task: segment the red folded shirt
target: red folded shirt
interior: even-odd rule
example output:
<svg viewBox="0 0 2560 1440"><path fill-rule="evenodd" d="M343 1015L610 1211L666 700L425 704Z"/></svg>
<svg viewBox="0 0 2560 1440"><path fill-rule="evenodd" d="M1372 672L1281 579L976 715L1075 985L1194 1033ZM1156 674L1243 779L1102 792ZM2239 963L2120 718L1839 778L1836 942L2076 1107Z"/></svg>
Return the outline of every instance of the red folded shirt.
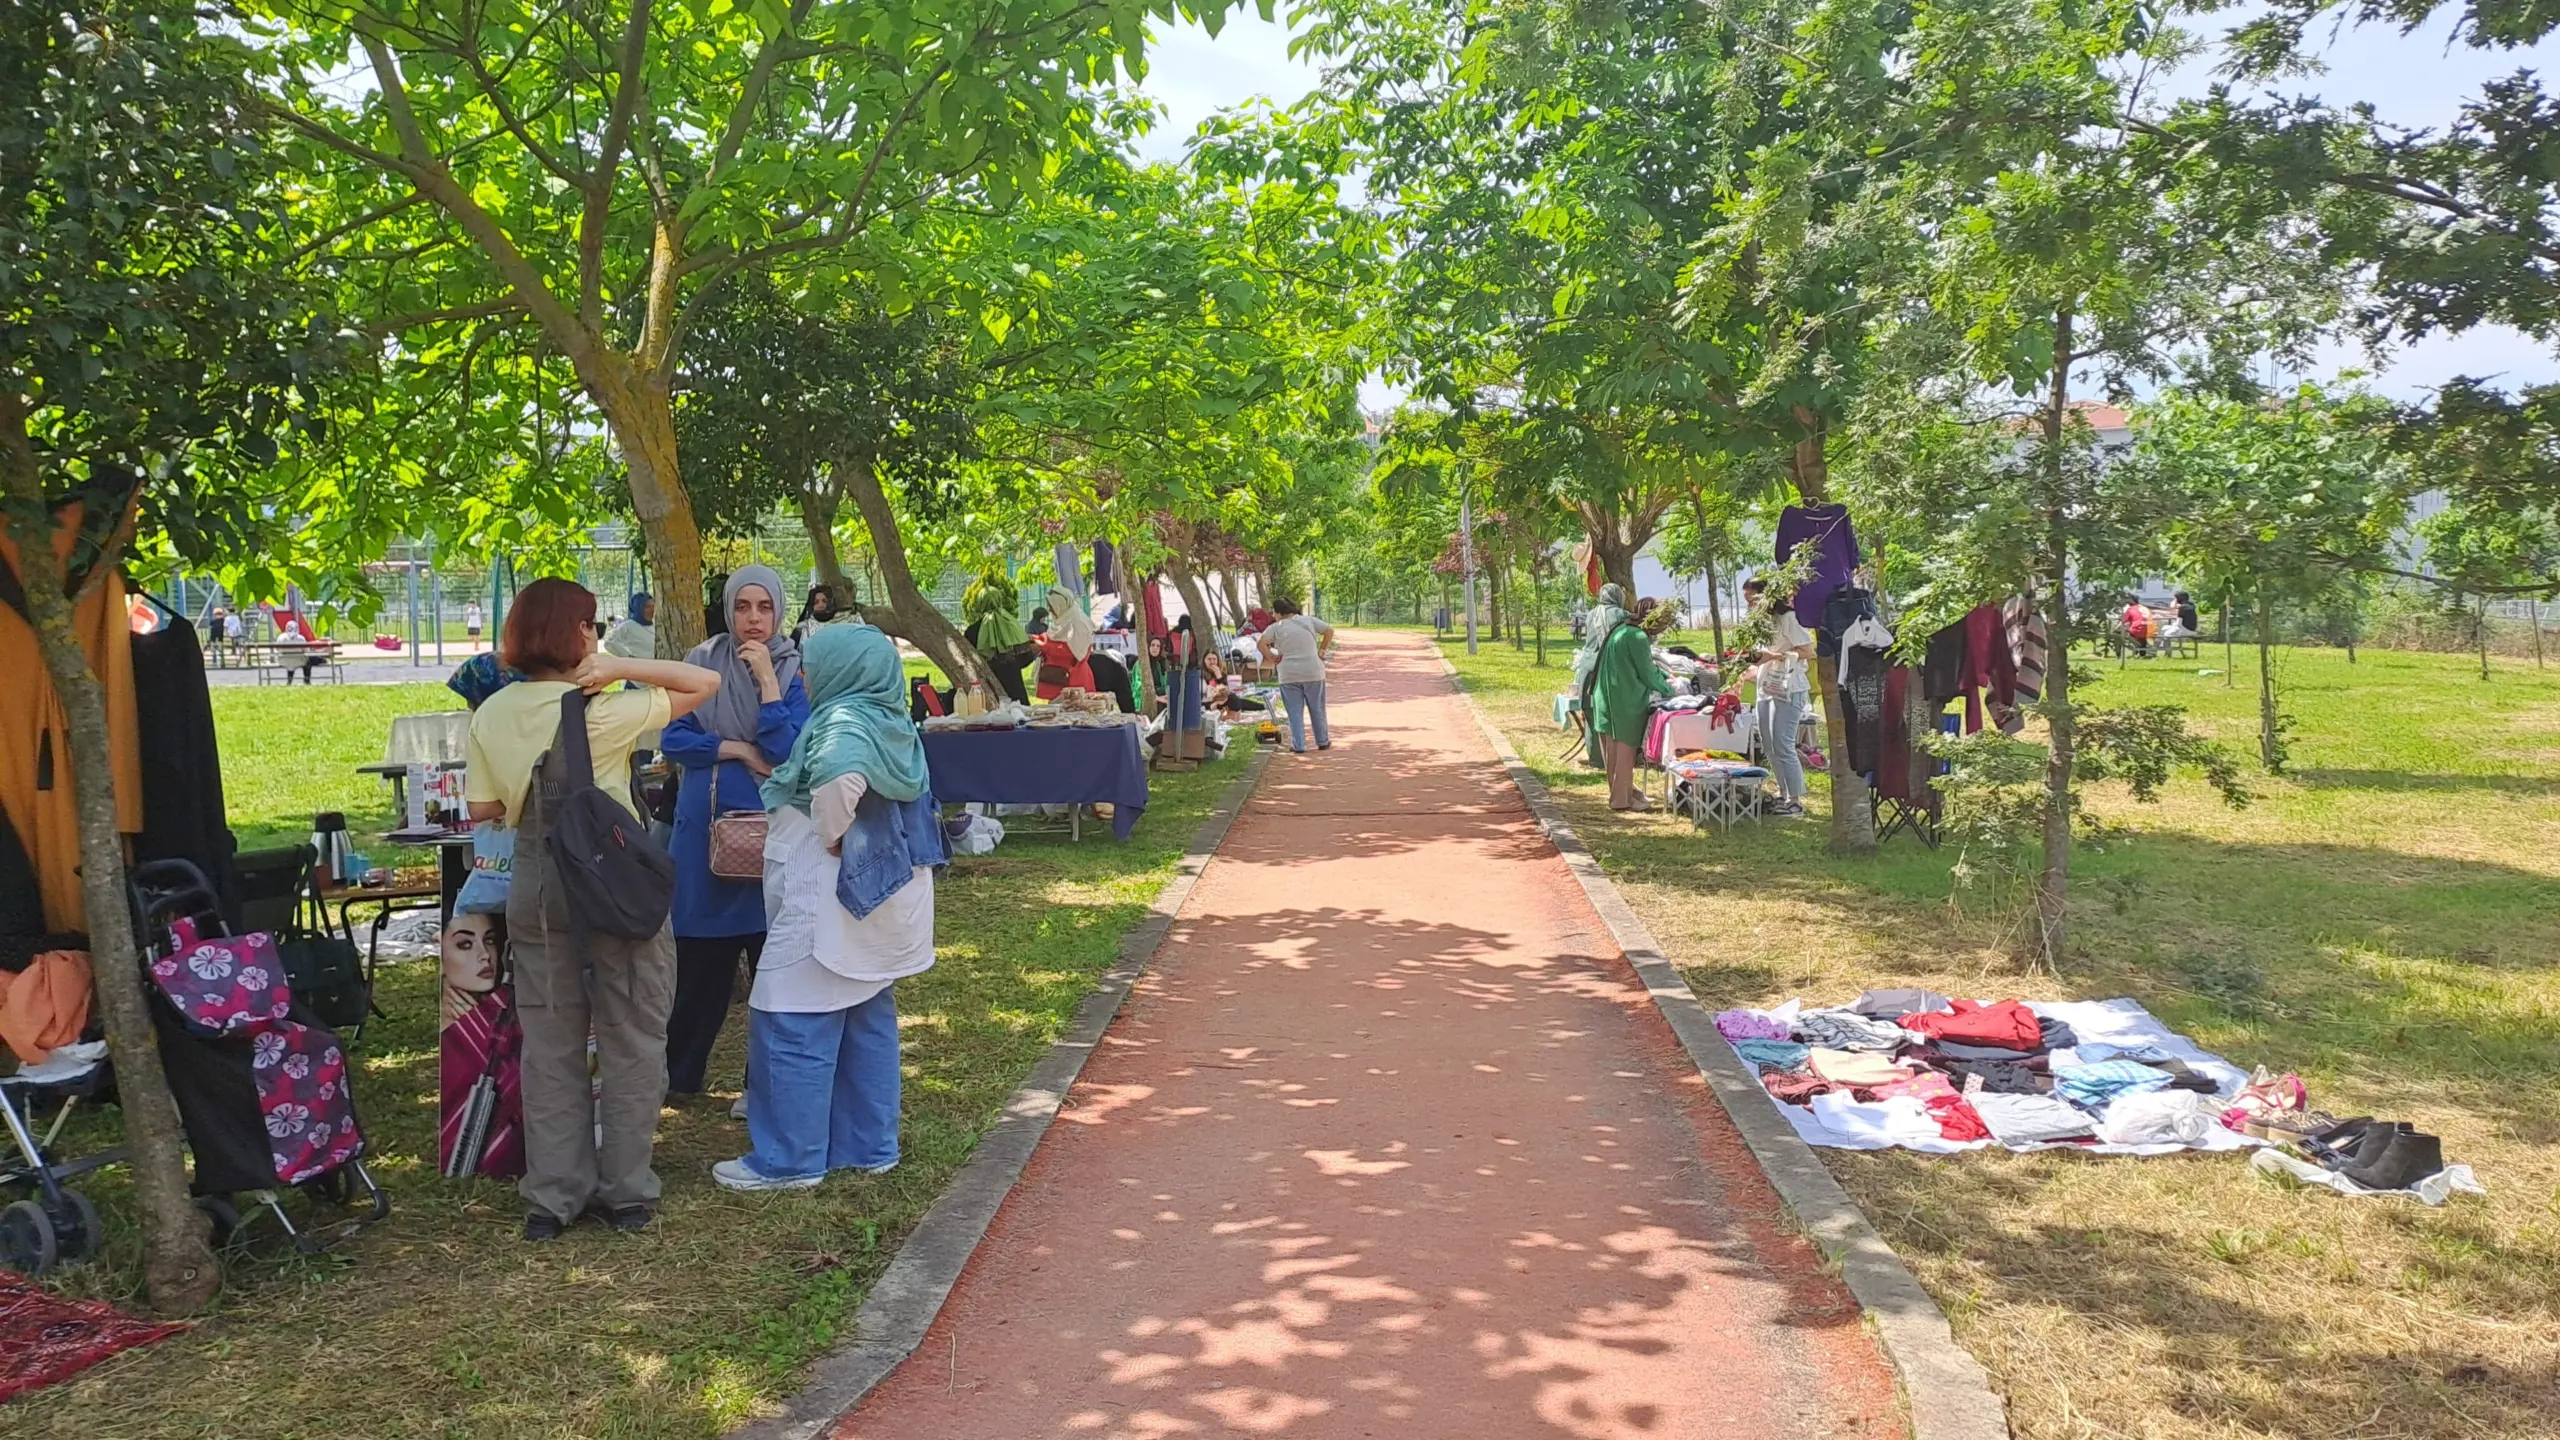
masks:
<svg viewBox="0 0 2560 1440"><path fill-rule="evenodd" d="M1931 1097L1924 1101L1933 1119L1939 1124L1943 1138L1957 1143L1992 1138L1986 1124L1975 1109L1962 1096L1950 1094Z"/></svg>
<svg viewBox="0 0 2560 1440"><path fill-rule="evenodd" d="M1931 1038L2031 1052L2041 1047L2041 1030L2036 1016L2021 1002L2006 1000L1987 1005L1958 998L1950 1011L1908 1014L1898 1019L1902 1027Z"/></svg>

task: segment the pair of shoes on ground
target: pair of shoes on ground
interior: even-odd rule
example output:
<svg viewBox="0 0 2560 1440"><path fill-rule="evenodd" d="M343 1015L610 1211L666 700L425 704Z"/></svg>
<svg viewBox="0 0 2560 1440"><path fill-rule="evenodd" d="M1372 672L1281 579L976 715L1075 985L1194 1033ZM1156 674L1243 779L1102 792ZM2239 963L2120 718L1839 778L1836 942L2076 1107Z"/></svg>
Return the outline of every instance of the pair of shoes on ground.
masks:
<svg viewBox="0 0 2560 1440"><path fill-rule="evenodd" d="M2355 1117L2302 1137L2302 1148L2342 1176L2369 1190L2402 1190L2446 1168L2440 1138L2420 1132L2406 1122L2379 1121L2369 1117Z"/></svg>
<svg viewBox="0 0 2560 1440"><path fill-rule="evenodd" d="M716 1183L729 1190L741 1192L757 1192L807 1189L819 1186L826 1178L823 1173L796 1177L770 1177L755 1169L744 1156L715 1163L710 1172ZM894 1169L897 1161L877 1166L851 1167L864 1174L882 1174Z"/></svg>
<svg viewBox="0 0 2560 1440"><path fill-rule="evenodd" d="M1765 802L1761 810L1764 815L1780 818L1802 818L1807 813L1804 806L1798 801L1782 798L1774 801Z"/></svg>
<svg viewBox="0 0 2560 1440"><path fill-rule="evenodd" d="M648 1228L654 1219L654 1209L642 1203L615 1207L593 1207L587 1212L618 1233L637 1233ZM529 1243L543 1243L556 1239L568 1229L570 1224L547 1212L528 1212L523 1225L522 1238Z"/></svg>

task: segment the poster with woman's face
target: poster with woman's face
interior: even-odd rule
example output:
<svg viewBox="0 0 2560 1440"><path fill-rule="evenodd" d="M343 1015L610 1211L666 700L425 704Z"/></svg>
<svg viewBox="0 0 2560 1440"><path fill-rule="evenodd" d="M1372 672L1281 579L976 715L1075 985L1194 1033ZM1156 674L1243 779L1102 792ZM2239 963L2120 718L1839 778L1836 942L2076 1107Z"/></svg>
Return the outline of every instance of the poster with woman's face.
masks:
<svg viewBox="0 0 2560 1440"><path fill-rule="evenodd" d="M449 1177L509 1177L523 1173L523 1148L520 1061L522 1036L504 974L505 940L503 921L492 915L455 914L442 934L441 967L444 1024L440 1034L441 1127L439 1154L441 1172Z"/></svg>
<svg viewBox="0 0 2560 1440"><path fill-rule="evenodd" d="M450 1025L498 985L499 957L495 933L499 921L496 916L456 913L442 931L441 962L443 987L442 1024Z"/></svg>

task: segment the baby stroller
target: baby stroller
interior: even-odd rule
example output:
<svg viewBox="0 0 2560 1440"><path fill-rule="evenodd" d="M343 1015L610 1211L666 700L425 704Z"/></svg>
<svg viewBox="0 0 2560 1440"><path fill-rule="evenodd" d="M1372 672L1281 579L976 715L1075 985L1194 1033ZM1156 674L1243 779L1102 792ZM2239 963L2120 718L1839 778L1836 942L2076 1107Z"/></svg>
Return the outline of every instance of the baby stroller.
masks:
<svg viewBox="0 0 2560 1440"><path fill-rule="evenodd" d="M212 1217L217 1244L235 1237L244 1226L239 1200L272 1217L299 1250L317 1254L389 1214L389 1201L361 1163L365 1145L352 1094L353 1069L338 1038L292 995L272 934L228 935L202 871L186 861L144 863L133 871L134 902L162 1060L194 1161L195 1203ZM292 1188L338 1208L363 1210L319 1229L298 1228L279 1197Z"/></svg>
<svg viewBox="0 0 2560 1440"><path fill-rule="evenodd" d="M47 1156L75 1109L85 1100L112 1096L111 1069L103 1057L103 1044L95 1041L61 1047L42 1065L0 1078L0 1116L18 1153L15 1160L0 1158L0 1193L25 1189L31 1195L0 1207L0 1265L31 1277L41 1277L60 1264L76 1264L96 1255L103 1233L96 1205L67 1182L126 1158L120 1145L66 1162ZM54 1119L41 1138L37 1135L38 1106L55 1106Z"/></svg>

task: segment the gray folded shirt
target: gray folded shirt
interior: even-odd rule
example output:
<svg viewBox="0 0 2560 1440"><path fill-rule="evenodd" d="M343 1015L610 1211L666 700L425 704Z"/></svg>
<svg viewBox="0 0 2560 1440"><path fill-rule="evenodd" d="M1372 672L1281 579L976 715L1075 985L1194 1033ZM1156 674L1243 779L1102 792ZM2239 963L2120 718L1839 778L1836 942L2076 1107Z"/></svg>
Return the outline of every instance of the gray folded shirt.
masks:
<svg viewBox="0 0 2560 1440"><path fill-rule="evenodd" d="M2012 1146L2089 1137L2095 1133L2090 1117L2073 1105L2047 1095L2014 1094L1984 1091L1965 1096L1998 1142Z"/></svg>
<svg viewBox="0 0 2560 1440"><path fill-rule="evenodd" d="M1839 1050L1891 1053L1918 1037L1891 1021L1873 1018L1850 1010L1829 1009L1804 1012L1793 1021L1793 1037L1801 1043Z"/></svg>

